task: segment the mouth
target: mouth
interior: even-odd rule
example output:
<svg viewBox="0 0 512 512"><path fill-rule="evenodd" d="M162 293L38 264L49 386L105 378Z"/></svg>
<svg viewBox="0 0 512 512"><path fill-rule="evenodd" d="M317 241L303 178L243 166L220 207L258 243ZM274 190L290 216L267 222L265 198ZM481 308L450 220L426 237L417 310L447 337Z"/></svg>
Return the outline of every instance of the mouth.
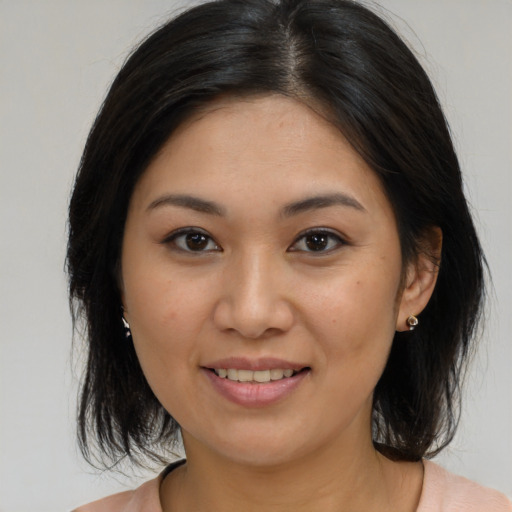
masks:
<svg viewBox="0 0 512 512"><path fill-rule="evenodd" d="M311 372L311 367L275 359L264 359L256 361L252 361L245 359L230 358L202 367L203 374L207 377L212 388L227 400L240 406L251 408L263 408L280 402L293 394L306 383Z"/></svg>
<svg viewBox="0 0 512 512"><path fill-rule="evenodd" d="M257 370L226 368L210 368L209 370L217 375L218 377L232 381L238 382L258 384L263 384L275 381L279 381L291 378L302 372L306 372L311 368L305 367L297 370L288 368L284 369L277 368Z"/></svg>

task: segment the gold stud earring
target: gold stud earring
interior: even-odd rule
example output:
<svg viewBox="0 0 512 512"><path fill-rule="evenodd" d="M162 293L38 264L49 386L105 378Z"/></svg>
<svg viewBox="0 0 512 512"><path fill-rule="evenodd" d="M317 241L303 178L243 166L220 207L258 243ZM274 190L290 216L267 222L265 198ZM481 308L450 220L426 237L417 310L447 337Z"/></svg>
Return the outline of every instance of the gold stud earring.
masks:
<svg viewBox="0 0 512 512"><path fill-rule="evenodd" d="M419 321L417 317L413 315L411 315L407 318L406 322L407 326L408 326L410 331L414 330L417 325L418 325Z"/></svg>

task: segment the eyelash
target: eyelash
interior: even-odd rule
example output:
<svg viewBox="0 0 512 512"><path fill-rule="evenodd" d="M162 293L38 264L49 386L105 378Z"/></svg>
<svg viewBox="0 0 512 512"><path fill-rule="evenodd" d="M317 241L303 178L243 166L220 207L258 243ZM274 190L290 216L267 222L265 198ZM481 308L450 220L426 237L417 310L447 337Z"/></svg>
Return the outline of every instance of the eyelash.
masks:
<svg viewBox="0 0 512 512"><path fill-rule="evenodd" d="M299 234L288 250L290 252L302 252L319 255L329 254L347 243L340 235L327 229L317 228L313 228ZM187 253L194 253L198 254L216 252L222 252L222 249L207 232L199 228L189 227L182 228L168 235L161 243L167 245L171 244L175 250ZM321 247L319 250L301 248L296 248L302 240L307 246L307 237L319 236L319 240L324 239L327 249ZM183 241L183 245L187 243L186 237L189 235L195 235L203 238L196 241L205 243L206 245L195 250L185 246L180 246L179 242ZM214 248L207 248L213 244Z"/></svg>
<svg viewBox="0 0 512 512"><path fill-rule="evenodd" d="M322 228L313 228L299 234L295 241L288 250L291 252L297 252L301 251L315 255L324 255L329 254L347 243L338 233ZM327 239L327 248L325 251L324 249L316 251L314 250L298 249L294 248L302 241L307 245L306 239L313 236L324 237ZM332 243L333 239L335 241L334 246Z"/></svg>
<svg viewBox="0 0 512 512"><path fill-rule="evenodd" d="M173 248L179 251L187 253L199 253L222 252L222 249L208 233L200 228L189 227L180 229L172 233L161 242L166 245L173 244ZM191 249L179 245L178 241L182 238L184 243L186 244L186 235L198 235L204 237L206 240L207 248L212 242L215 248L196 250Z"/></svg>

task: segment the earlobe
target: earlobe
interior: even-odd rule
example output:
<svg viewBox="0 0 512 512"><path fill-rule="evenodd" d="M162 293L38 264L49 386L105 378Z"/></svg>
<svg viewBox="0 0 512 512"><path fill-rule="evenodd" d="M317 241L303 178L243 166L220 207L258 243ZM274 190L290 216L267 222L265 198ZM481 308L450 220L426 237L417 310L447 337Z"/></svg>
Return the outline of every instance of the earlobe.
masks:
<svg viewBox="0 0 512 512"><path fill-rule="evenodd" d="M442 239L442 232L440 228L436 226L428 229L422 237L418 244L419 251L414 261L409 263L406 274L404 287L402 291L397 318L396 330L401 332L404 331L412 330L418 325L420 321L417 317L427 305L434 290L436 283L441 261Z"/></svg>

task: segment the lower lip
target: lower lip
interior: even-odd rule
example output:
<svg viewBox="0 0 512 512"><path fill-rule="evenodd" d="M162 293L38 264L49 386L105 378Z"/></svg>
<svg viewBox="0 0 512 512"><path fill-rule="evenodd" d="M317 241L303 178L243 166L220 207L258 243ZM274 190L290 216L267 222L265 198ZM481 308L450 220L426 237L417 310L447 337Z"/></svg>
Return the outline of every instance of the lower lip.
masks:
<svg viewBox="0 0 512 512"><path fill-rule="evenodd" d="M293 392L310 372L310 370L304 370L291 377L265 383L257 383L239 382L220 377L213 371L203 368L202 370L206 375L212 384L215 390L227 399L236 404L247 407L264 407L273 404L282 400Z"/></svg>

